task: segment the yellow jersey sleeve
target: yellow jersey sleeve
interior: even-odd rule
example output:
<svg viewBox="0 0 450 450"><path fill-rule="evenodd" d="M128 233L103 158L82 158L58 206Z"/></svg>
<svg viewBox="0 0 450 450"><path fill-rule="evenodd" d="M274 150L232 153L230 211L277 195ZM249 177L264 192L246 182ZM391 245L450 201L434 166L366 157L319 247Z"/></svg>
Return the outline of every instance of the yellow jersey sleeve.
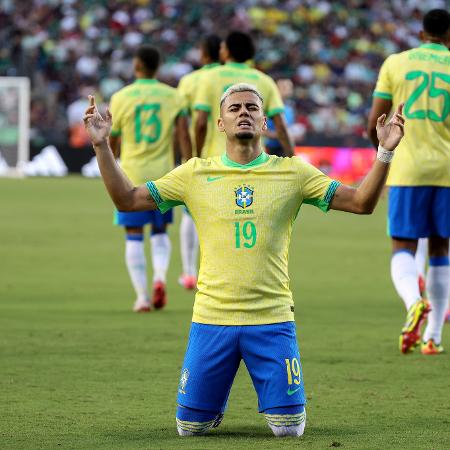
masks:
<svg viewBox="0 0 450 450"><path fill-rule="evenodd" d="M211 82L211 77L203 77L202 81L199 85L193 102L193 106L195 110L204 111L210 113L215 103L219 104L220 98L214 100L214 88Z"/></svg>
<svg viewBox="0 0 450 450"><path fill-rule="evenodd" d="M159 210L164 213L175 206L185 204L186 194L186 187L190 186L190 181L192 177L193 163L193 158L174 169L162 177L155 181L148 181L146 184L150 194L156 203Z"/></svg>
<svg viewBox="0 0 450 450"><path fill-rule="evenodd" d="M182 77L177 88L178 93L186 100L186 105L190 110L192 107L191 101L193 86L193 78L192 73L189 74Z"/></svg>
<svg viewBox="0 0 450 450"><path fill-rule="evenodd" d="M176 96L178 100L179 110L177 116L185 116L189 115L189 109L188 100L183 94L178 91L177 90Z"/></svg>
<svg viewBox="0 0 450 450"><path fill-rule="evenodd" d="M326 213L329 210L332 199L340 183L332 179L315 167L296 157L296 162L298 170L298 174L299 188L303 199L303 203L310 204L317 207Z"/></svg>
<svg viewBox="0 0 450 450"><path fill-rule="evenodd" d="M276 115L284 112L284 106L278 87L271 77L266 76L265 78L266 90L266 96L264 99L264 109L268 117L272 117Z"/></svg>
<svg viewBox="0 0 450 450"><path fill-rule="evenodd" d="M392 64L393 59L393 55L392 55L386 59L382 66L380 70L379 75L373 96L376 97L385 99L392 100L393 96L393 89L391 76L390 71Z"/></svg>

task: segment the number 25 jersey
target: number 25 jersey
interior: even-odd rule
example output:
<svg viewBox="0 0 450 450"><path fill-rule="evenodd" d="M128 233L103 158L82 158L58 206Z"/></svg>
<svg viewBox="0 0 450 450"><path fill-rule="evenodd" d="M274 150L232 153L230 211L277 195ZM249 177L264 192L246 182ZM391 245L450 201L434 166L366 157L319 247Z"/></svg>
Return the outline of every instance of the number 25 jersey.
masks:
<svg viewBox="0 0 450 450"><path fill-rule="evenodd" d="M373 96L391 100L395 109L399 103L404 102L405 134L395 152L387 182L388 185L401 186L450 186L450 52L445 46L438 44L424 44L417 48L389 56L381 68L377 84Z"/></svg>
<svg viewBox="0 0 450 450"><path fill-rule="evenodd" d="M205 159L193 158L158 180L146 184L161 212L179 204L186 204L195 222L200 242L200 271L193 315L193 322L222 325L251 325L276 323L294 320L292 294L289 288L288 263L288 250L293 223L303 202L309 203L327 211L338 184L314 167L298 158L281 158L263 153L248 165L239 165L225 156Z"/></svg>
<svg viewBox="0 0 450 450"><path fill-rule="evenodd" d="M133 183L137 185L142 184L150 178L157 179L173 169L173 129L177 115L187 114L185 99L173 88L154 79L138 79L133 83L121 89L112 96L110 107L113 119L111 136L121 136L121 167Z"/></svg>

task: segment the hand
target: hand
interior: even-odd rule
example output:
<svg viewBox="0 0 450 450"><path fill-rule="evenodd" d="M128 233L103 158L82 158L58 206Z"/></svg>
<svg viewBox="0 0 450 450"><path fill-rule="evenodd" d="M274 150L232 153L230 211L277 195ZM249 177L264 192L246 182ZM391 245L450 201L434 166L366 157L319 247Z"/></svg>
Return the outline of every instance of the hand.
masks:
<svg viewBox="0 0 450 450"><path fill-rule="evenodd" d="M401 140L404 134L404 124L405 120L402 114L403 107L403 103L398 106L396 111L391 118L387 124L385 123L386 119L386 114L381 115L377 120L376 130L378 139L381 146L387 150L392 151L395 149Z"/></svg>
<svg viewBox="0 0 450 450"><path fill-rule="evenodd" d="M93 144L94 145L98 145L107 141L108 136L109 137L112 125L112 116L108 108L106 111L106 116L104 120L98 110L93 95L88 95L89 102L89 106L86 110L83 119L86 130Z"/></svg>

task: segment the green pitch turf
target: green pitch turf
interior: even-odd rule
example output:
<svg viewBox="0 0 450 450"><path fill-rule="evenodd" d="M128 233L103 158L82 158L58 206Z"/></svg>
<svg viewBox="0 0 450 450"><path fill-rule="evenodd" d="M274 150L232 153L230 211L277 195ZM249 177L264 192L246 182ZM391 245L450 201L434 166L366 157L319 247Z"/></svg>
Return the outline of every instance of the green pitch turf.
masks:
<svg viewBox="0 0 450 450"><path fill-rule="evenodd" d="M301 439L275 439L257 411L256 397L246 370L241 367L230 396L229 407L222 425L207 437L178 438L174 418L178 380L190 322L193 294L184 291L175 283L180 270L178 230L172 227L173 257L169 277L169 304L165 310L143 316L130 312L134 298L123 261L123 231L112 226L112 207L100 181L73 177L61 179L0 180L0 449L260 449L296 448L319 449L338 447L353 449L450 449L450 353L438 357L404 356L398 353L397 341L404 317L403 307L391 285L389 273L389 243L385 236L385 201L370 218L334 213L324 214L307 205L302 208L292 236L290 268L308 403L307 431ZM446 325L444 345L450 352L450 325Z"/></svg>

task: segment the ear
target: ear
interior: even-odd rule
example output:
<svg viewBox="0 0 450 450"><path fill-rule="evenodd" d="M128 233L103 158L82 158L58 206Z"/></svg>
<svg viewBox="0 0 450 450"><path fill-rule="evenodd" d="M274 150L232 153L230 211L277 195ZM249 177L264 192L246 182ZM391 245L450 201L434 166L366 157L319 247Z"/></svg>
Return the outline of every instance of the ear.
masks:
<svg viewBox="0 0 450 450"><path fill-rule="evenodd" d="M262 128L263 131L266 131L267 129L267 118L268 117L264 116Z"/></svg>
<svg viewBox="0 0 450 450"><path fill-rule="evenodd" d="M225 130L223 119L220 116L219 119L217 121L217 125L220 132L224 132Z"/></svg>

